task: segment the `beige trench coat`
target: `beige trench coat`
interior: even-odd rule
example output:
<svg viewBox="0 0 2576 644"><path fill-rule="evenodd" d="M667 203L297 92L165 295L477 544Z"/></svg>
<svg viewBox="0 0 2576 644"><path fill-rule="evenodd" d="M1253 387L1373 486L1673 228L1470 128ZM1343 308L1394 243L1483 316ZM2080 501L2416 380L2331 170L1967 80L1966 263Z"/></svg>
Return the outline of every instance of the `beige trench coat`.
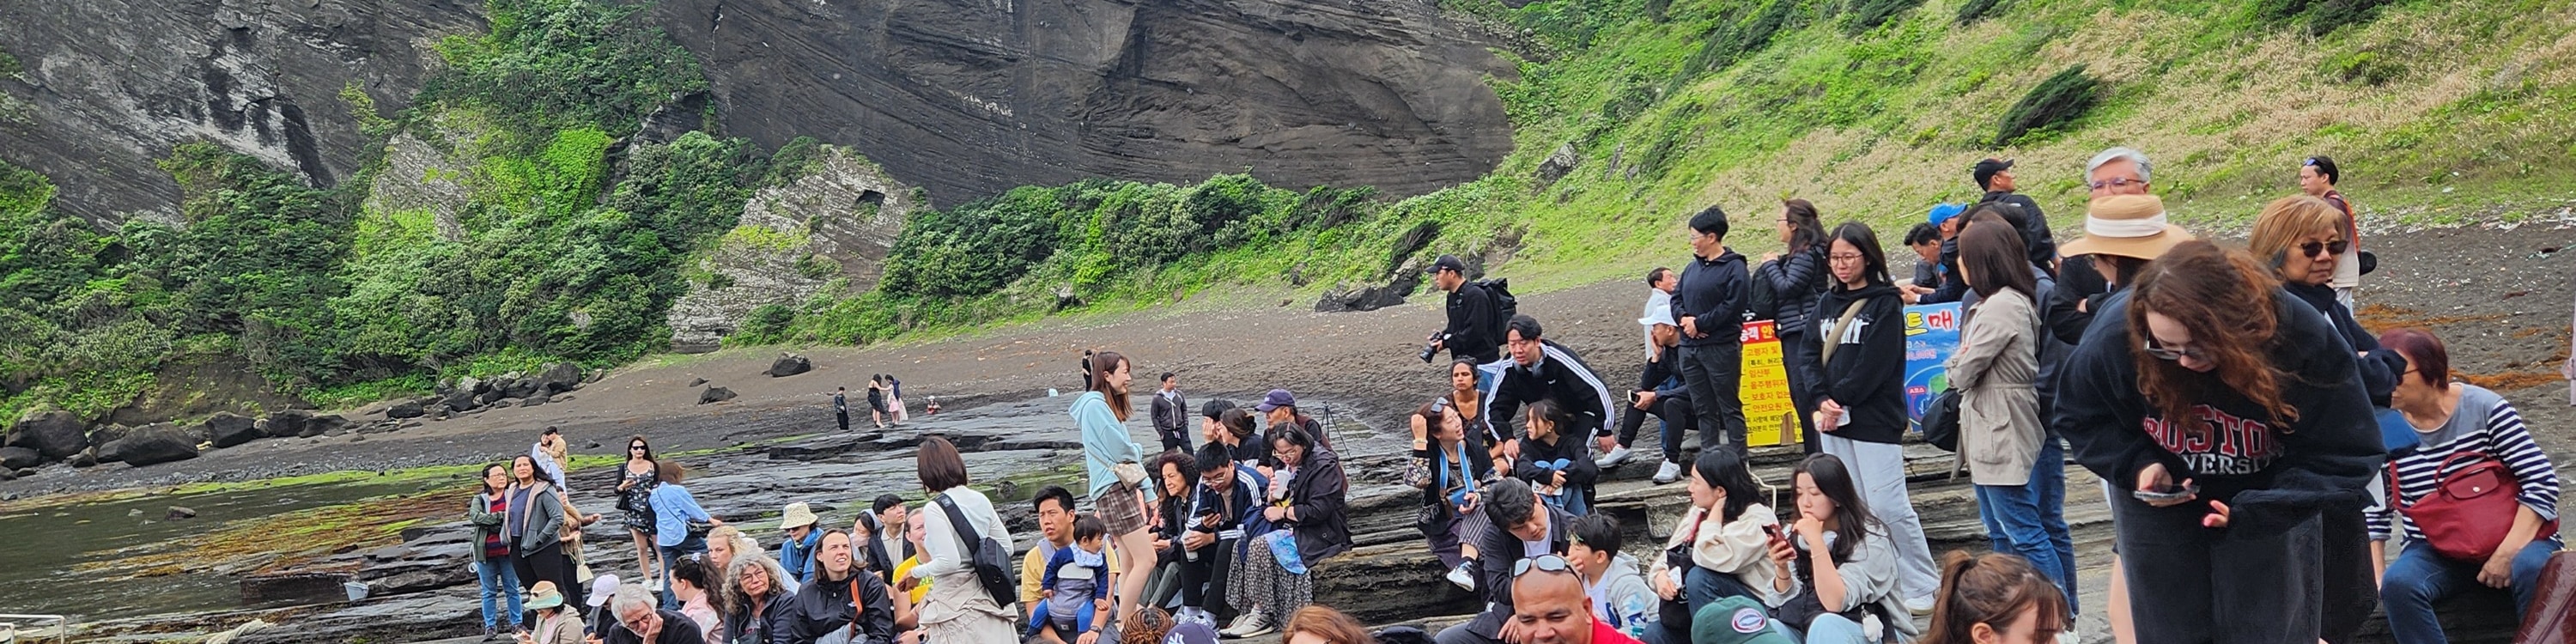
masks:
<svg viewBox="0 0 2576 644"><path fill-rule="evenodd" d="M1965 462L1973 484L1991 486L2019 486L2027 484L2045 436L2037 398L2036 313L2031 298L2015 290L2005 289L1972 305L1960 344L1946 365L1950 387L1962 389L1958 456Z"/></svg>

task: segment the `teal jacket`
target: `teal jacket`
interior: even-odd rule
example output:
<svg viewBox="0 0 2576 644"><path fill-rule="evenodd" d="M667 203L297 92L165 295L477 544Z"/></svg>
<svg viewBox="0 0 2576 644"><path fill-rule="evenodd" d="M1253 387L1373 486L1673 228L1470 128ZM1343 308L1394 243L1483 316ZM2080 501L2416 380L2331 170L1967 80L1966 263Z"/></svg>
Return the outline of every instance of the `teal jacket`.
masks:
<svg viewBox="0 0 2576 644"><path fill-rule="evenodd" d="M1135 463L1141 466L1144 461L1144 450L1132 439L1125 425L1111 409L1105 395L1096 391L1081 393L1068 411L1080 431L1089 483L1089 495L1096 497L1105 489L1119 481L1112 468L1119 463Z"/></svg>

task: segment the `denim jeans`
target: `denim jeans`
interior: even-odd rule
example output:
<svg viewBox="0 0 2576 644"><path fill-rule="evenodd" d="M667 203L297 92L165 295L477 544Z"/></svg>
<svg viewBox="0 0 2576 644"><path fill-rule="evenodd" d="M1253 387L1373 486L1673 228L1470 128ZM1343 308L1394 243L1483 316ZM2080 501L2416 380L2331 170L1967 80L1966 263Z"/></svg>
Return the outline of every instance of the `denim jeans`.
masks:
<svg viewBox="0 0 2576 644"><path fill-rule="evenodd" d="M2069 527L2064 517L2066 465L2064 461L2064 448L2059 436L2052 432L2044 437L2029 487L2033 491L2042 529L2045 531L2061 569L2053 578L2063 583L2069 610L2078 613L2076 560Z"/></svg>
<svg viewBox="0 0 2576 644"><path fill-rule="evenodd" d="M2437 553L2427 542L2409 543L2386 569L2379 595L2393 639L2400 644L2446 643L2434 606L2447 598L2466 591L2490 590L2475 579L2483 563L2451 560ZM2533 540L2515 556L2511 565L2510 593L2518 617L2526 609L2537 584L2539 574L2553 554L2563 547L2557 537Z"/></svg>
<svg viewBox="0 0 2576 644"><path fill-rule="evenodd" d="M675 592L671 591L671 564L681 558L693 555L703 555L708 549L703 536L693 536L674 546L656 546L663 564L658 572L664 591L660 594L659 607L663 610L677 611L680 607Z"/></svg>
<svg viewBox="0 0 2576 644"><path fill-rule="evenodd" d="M1744 584L1738 576L1695 566L1686 568L1683 576L1682 597L1689 612L1694 615L1702 608L1718 600L1730 597L1744 597L1760 602L1763 596ZM1646 629L1646 637L1640 638L1648 644L1689 644L1691 640L1688 624L1664 624L1657 622Z"/></svg>
<svg viewBox="0 0 2576 644"><path fill-rule="evenodd" d="M1809 644L1869 644L1865 630L1862 625L1838 614L1827 613L1817 616L1804 630L1775 620L1773 624L1775 631L1787 636L1793 641Z"/></svg>
<svg viewBox="0 0 2576 644"><path fill-rule="evenodd" d="M2055 440L2046 440L2029 482L2020 486L1974 486L1979 512L1994 551L2021 556L2058 586L2072 607L2075 595L2074 578L2070 573L2072 552L2058 549L2058 535L2066 533L2062 516L2064 464L2061 457L2056 458ZM2051 482L2042 476L2053 470L2057 505L2043 503L2043 483Z"/></svg>
<svg viewBox="0 0 2576 644"><path fill-rule="evenodd" d="M501 623L498 598L507 597L507 621L512 627L522 626L521 622L525 613L519 589L520 585L515 565L506 556L488 558L476 563L480 592L482 620L486 629L495 629Z"/></svg>
<svg viewBox="0 0 2576 644"><path fill-rule="evenodd" d="M1995 552L2015 554L2023 558L2057 585L2065 596L2073 597L2073 588L2064 574L2065 567L2057 557L2057 552L2041 521L2041 509L2037 504L2037 496L2028 484L2018 486L1999 486L1977 485L1974 490L1980 516Z"/></svg>

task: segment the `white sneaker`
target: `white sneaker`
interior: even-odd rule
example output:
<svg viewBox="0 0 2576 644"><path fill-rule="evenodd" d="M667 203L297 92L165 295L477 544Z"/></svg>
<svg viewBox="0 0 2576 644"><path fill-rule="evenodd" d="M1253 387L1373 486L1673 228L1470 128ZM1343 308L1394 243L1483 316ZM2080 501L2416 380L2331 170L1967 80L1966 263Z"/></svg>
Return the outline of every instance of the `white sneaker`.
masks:
<svg viewBox="0 0 2576 644"><path fill-rule="evenodd" d="M1660 465L1652 480L1656 484L1668 484L1680 480L1682 473L1682 467L1678 462L1666 461Z"/></svg>
<svg viewBox="0 0 2576 644"><path fill-rule="evenodd" d="M1918 600L1907 600L1903 602L1904 606L1912 615L1917 617L1930 615L1934 608L1934 600L1926 598Z"/></svg>
<svg viewBox="0 0 2576 644"><path fill-rule="evenodd" d="M1234 633L1247 627L1258 616L1257 612L1247 612L1241 614L1228 625L1219 631L1221 635L1228 637L1235 637Z"/></svg>
<svg viewBox="0 0 2576 644"><path fill-rule="evenodd" d="M1467 591L1474 592L1476 585L1476 579L1472 570L1475 563L1472 559L1461 563L1446 574L1446 579L1450 582Z"/></svg>
<svg viewBox="0 0 2576 644"><path fill-rule="evenodd" d="M1596 459L1596 466L1600 468L1608 468L1617 466L1629 458L1632 453L1631 448L1621 444Z"/></svg>
<svg viewBox="0 0 2576 644"><path fill-rule="evenodd" d="M1255 614L1252 621L1242 630L1235 632L1231 637L1240 638L1250 638L1270 634L1276 631L1275 625L1271 624L1265 617Z"/></svg>

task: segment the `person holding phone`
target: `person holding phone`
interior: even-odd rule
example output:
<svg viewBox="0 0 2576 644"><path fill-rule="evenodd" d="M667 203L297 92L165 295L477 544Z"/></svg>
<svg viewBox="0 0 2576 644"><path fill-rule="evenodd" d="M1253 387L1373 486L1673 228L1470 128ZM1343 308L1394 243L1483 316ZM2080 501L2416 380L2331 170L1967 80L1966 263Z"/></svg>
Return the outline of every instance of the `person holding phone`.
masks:
<svg viewBox="0 0 2576 644"><path fill-rule="evenodd" d="M1679 617L1697 614L1703 607L1727 597L1747 597L1776 608L1795 590L1794 580L1786 572L1788 542L1782 536L1776 512L1762 502L1761 490L1743 456L1729 450L1706 450L1695 459L1687 483L1691 505L1649 568L1649 586L1665 601L1678 603L1687 612L1677 615L1666 611L1657 626L1646 629L1645 641L1655 644L1689 642L1692 624Z"/></svg>
<svg viewBox="0 0 2576 644"><path fill-rule="evenodd" d="M2279 289L2276 277L2251 256L2203 240L2181 243L2147 266L2126 291L2108 299L2061 372L2054 419L2083 465L2128 494L2111 496L2118 548L2126 560L2154 563L2124 568L2138 642L2305 643L2318 641L2322 625L2324 513L2359 508L2385 454L2353 353L2326 319Z"/></svg>
<svg viewBox="0 0 2576 644"><path fill-rule="evenodd" d="M1476 502L1480 491L1494 476L1490 457L1480 437L1468 432L1460 408L1443 397L1418 407L1410 418L1414 430L1413 457L1419 463L1418 478L1407 483L1423 491L1421 501L1433 519L1417 528L1424 532L1428 547L1443 563L1448 581L1466 590L1474 591L1473 560L1479 556L1474 542L1486 527Z"/></svg>

